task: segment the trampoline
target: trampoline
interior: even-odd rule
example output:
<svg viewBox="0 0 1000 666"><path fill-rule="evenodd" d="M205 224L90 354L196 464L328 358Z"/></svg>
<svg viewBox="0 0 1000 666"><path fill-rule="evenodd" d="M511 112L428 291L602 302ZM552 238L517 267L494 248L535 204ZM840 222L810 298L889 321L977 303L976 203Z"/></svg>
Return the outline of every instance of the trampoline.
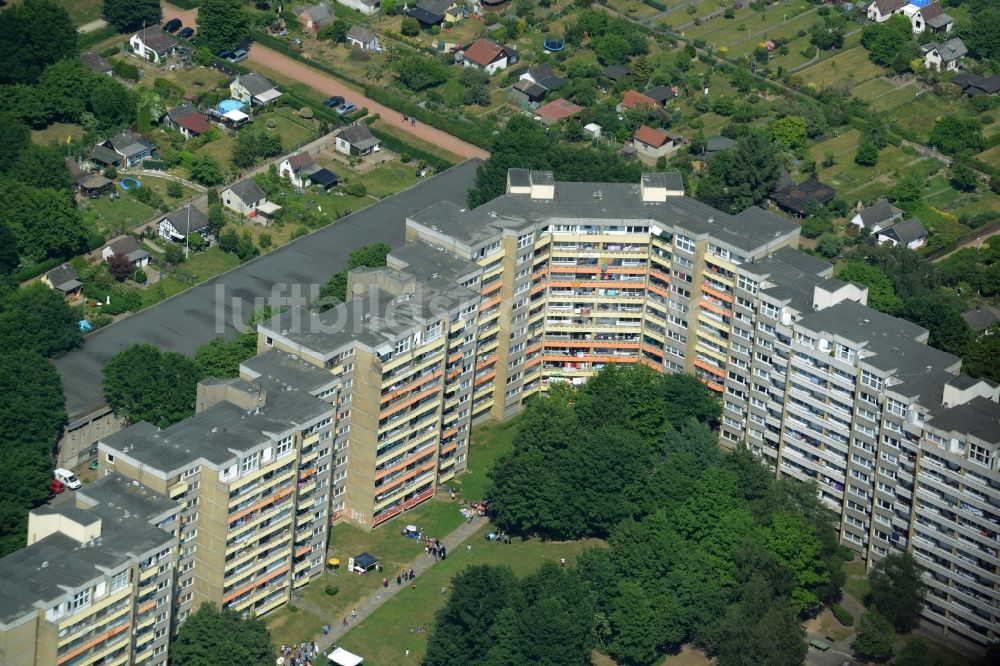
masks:
<svg viewBox="0 0 1000 666"><path fill-rule="evenodd" d="M243 103L235 99L227 99L219 102L219 110L222 115L234 110L239 111L244 107Z"/></svg>
<svg viewBox="0 0 1000 666"><path fill-rule="evenodd" d="M543 44L544 49L549 52L558 52L563 50L565 46L565 41L563 38L553 37L546 37Z"/></svg>
<svg viewBox="0 0 1000 666"><path fill-rule="evenodd" d="M119 184L122 189L126 191L134 189L141 189L141 182L137 178L131 177L126 177L121 180Z"/></svg>

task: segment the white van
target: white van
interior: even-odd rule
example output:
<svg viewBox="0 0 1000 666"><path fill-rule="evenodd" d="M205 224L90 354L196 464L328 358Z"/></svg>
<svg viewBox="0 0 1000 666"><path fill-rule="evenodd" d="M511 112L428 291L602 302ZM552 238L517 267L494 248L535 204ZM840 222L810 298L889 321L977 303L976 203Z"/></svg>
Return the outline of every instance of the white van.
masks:
<svg viewBox="0 0 1000 666"><path fill-rule="evenodd" d="M59 468L54 471L54 478L62 482L67 487L74 490L80 488L82 484L80 481L71 471L64 468Z"/></svg>

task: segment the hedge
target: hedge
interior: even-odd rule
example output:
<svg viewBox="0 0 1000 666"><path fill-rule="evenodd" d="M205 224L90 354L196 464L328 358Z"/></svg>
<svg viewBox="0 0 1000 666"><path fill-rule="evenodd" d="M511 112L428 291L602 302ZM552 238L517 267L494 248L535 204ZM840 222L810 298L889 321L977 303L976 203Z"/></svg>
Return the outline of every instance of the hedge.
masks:
<svg viewBox="0 0 1000 666"><path fill-rule="evenodd" d="M656 0L643 0L643 3L651 7L660 11L665 11L668 9L665 4Z"/></svg>
<svg viewBox="0 0 1000 666"><path fill-rule="evenodd" d="M854 619L850 612L838 604L833 604L830 608L833 615L843 626L849 627L854 625Z"/></svg>
<svg viewBox="0 0 1000 666"><path fill-rule="evenodd" d="M188 10L196 8L200 5L201 0L170 0L170 3L183 9L187 9Z"/></svg>
<svg viewBox="0 0 1000 666"><path fill-rule="evenodd" d="M299 52L291 49L287 41L273 36L263 31L256 30L252 32L252 40L286 55L354 86L361 88L365 88L365 83L355 79L344 73L325 64L308 59Z"/></svg>
<svg viewBox="0 0 1000 666"><path fill-rule="evenodd" d="M78 47L81 51L86 49L95 44L120 34L111 24L94 31L80 34L78 38Z"/></svg>
<svg viewBox="0 0 1000 666"><path fill-rule="evenodd" d="M30 266L26 266L15 272L10 276L13 282L18 283L26 281L41 275L62 264L66 260L59 258L52 258Z"/></svg>
<svg viewBox="0 0 1000 666"><path fill-rule="evenodd" d="M365 119L372 134L388 149L401 155L405 153L415 159L426 163L437 171L442 171L455 165L454 163L416 147L402 139L370 126L377 118L373 116Z"/></svg>
<svg viewBox="0 0 1000 666"><path fill-rule="evenodd" d="M477 125L445 117L417 105L407 99L381 88L374 86L367 86L364 90L364 94L373 100L420 121L479 147L487 149L491 148L492 132L481 125Z"/></svg>

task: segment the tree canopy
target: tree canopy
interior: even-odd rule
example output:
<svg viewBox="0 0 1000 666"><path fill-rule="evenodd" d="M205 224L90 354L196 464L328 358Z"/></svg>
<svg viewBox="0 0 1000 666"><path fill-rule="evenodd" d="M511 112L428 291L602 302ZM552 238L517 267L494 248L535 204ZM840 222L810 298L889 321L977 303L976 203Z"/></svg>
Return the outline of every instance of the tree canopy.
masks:
<svg viewBox="0 0 1000 666"><path fill-rule="evenodd" d="M699 181L696 194L698 199L718 209L734 214L766 201L774 190L780 175L781 163L776 145L770 136L760 133L750 133L739 139L735 149L721 152L712 159L707 176Z"/></svg>
<svg viewBox="0 0 1000 666"><path fill-rule="evenodd" d="M912 29L909 18L898 14L881 23L874 22L867 25L862 32L861 43L869 51L869 57L873 62L901 73L909 70L909 62L920 53L913 36Z"/></svg>
<svg viewBox="0 0 1000 666"><path fill-rule="evenodd" d="M347 287L348 271L364 266L371 268L382 267L386 265L388 253L392 250L389 245L381 242L359 247L350 254L346 266L341 270L333 274L321 288L319 294L320 300L318 304L320 311L329 309L337 304L347 300Z"/></svg>
<svg viewBox="0 0 1000 666"><path fill-rule="evenodd" d="M927 586L922 579L923 569L910 553L892 553L876 563L869 577L871 588L871 603L877 607L884 618L899 632L907 632L915 628L919 622L921 613L925 605Z"/></svg>
<svg viewBox="0 0 1000 666"><path fill-rule="evenodd" d="M151 344L135 344L115 355L102 370L102 382L105 398L114 411L131 423L146 421L163 428L194 414L199 369L195 362L176 352L162 352Z"/></svg>
<svg viewBox="0 0 1000 666"><path fill-rule="evenodd" d="M159 23L162 17L162 12L159 0L104 0L103 17L121 33L137 30L144 27L155 26Z"/></svg>
<svg viewBox="0 0 1000 666"><path fill-rule="evenodd" d="M199 4L198 23L198 36L201 44L216 52L233 48L238 41L248 38L252 22L240 0L204 0Z"/></svg>
<svg viewBox="0 0 1000 666"><path fill-rule="evenodd" d="M0 71L0 84L21 83L35 83L47 66L64 58L75 56L78 34L67 12L52 0L26 0L22 4L0 11L0 62L4 63Z"/></svg>
<svg viewBox="0 0 1000 666"><path fill-rule="evenodd" d="M239 613L229 609L221 610L212 603L204 602L181 626L170 648L170 664L178 666L271 666L274 662L274 650L269 632L263 620L256 618L242 619Z"/></svg>
<svg viewBox="0 0 1000 666"><path fill-rule="evenodd" d="M38 282L12 292L0 301L0 345L4 350L15 349L29 350L46 357L59 356L83 344L78 323L82 316L79 312L69 307L60 293Z"/></svg>

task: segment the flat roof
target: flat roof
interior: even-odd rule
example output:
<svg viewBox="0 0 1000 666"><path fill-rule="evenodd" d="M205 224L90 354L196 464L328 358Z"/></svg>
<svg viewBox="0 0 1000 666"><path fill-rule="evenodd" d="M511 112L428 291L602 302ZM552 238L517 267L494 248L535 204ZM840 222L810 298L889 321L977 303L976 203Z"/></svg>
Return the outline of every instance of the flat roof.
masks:
<svg viewBox="0 0 1000 666"><path fill-rule="evenodd" d="M970 435L990 445L994 451L1000 448L1000 410L995 402L982 397L977 397L966 403L949 408L942 407L934 412L926 422L928 426L945 432Z"/></svg>
<svg viewBox="0 0 1000 666"><path fill-rule="evenodd" d="M388 197L298 240L289 243L167 300L88 335L84 346L54 361L61 377L70 423L106 407L101 390L101 370L114 354L135 343L151 343L165 351L174 351L193 356L195 349L218 335L232 338L252 312L254 299L269 297L277 284L300 290L304 298L309 298L312 286L323 284L330 275L344 266L351 251L369 243L384 242L396 247L404 243L405 228L401 221L409 214L442 199L463 200L482 160L474 159L427 179L396 195Z"/></svg>
<svg viewBox="0 0 1000 666"><path fill-rule="evenodd" d="M263 377L279 384L285 384L297 387L315 396L338 383L338 379L327 370L311 364L291 354L272 348L241 363L241 372L255 379Z"/></svg>

